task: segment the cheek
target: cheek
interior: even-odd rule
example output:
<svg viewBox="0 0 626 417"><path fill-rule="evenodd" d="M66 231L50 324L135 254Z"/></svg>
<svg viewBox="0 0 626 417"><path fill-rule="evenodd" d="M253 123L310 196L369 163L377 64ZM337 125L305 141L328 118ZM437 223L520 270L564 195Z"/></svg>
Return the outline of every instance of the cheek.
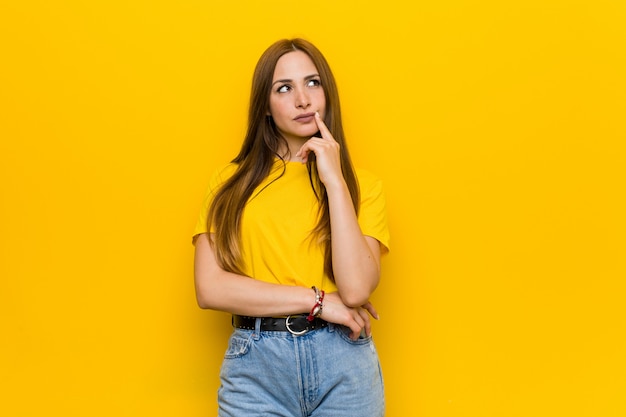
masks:
<svg viewBox="0 0 626 417"><path fill-rule="evenodd" d="M274 117L279 117L284 111L284 104L282 103L278 100L270 100L269 107L269 114L270 114Z"/></svg>
<svg viewBox="0 0 626 417"><path fill-rule="evenodd" d="M325 109L326 107L326 101L325 96L323 91L319 91L316 96L316 102L318 103L318 107L321 109Z"/></svg>

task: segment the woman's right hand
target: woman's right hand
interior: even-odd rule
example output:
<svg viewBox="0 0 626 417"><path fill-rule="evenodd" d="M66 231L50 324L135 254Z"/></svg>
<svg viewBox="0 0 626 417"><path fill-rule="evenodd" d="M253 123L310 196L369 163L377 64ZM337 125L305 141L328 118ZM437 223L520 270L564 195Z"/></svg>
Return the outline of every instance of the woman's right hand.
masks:
<svg viewBox="0 0 626 417"><path fill-rule="evenodd" d="M367 336L371 336L371 328L370 315L378 320L378 314L373 305L369 302L360 307L351 308L345 305L337 292L334 292L325 294L321 318L329 322L346 326L351 330L350 337L354 340L358 339L364 328Z"/></svg>

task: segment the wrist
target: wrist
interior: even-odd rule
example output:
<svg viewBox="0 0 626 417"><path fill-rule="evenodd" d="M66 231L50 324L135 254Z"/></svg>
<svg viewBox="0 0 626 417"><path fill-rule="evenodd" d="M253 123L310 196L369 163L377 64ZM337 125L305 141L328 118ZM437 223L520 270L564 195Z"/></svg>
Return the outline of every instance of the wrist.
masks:
<svg viewBox="0 0 626 417"><path fill-rule="evenodd" d="M323 304L325 293L323 290L319 290L317 287L313 286L312 288L315 294L315 302L313 306L310 311L309 315L307 317L307 321L311 322L316 318L321 316L323 308Z"/></svg>
<svg viewBox="0 0 626 417"><path fill-rule="evenodd" d="M325 187L328 194L337 193L349 192L348 189L347 185L343 176L339 176L339 177L335 179L332 181L327 181L324 183L324 187Z"/></svg>

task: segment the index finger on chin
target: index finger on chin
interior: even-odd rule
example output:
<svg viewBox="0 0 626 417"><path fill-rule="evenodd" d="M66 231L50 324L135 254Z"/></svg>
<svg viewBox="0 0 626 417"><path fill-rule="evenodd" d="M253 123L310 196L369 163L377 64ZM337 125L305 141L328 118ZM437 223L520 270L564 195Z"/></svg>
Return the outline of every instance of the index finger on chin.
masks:
<svg viewBox="0 0 626 417"><path fill-rule="evenodd" d="M322 119L320 114L317 111L315 114L315 120L318 128L323 139L333 139L332 135Z"/></svg>

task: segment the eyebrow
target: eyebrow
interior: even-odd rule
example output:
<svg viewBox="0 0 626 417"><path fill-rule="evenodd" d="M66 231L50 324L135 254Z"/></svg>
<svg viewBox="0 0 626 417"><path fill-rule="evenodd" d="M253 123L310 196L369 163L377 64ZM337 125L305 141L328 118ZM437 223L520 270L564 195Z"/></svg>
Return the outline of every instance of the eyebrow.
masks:
<svg viewBox="0 0 626 417"><path fill-rule="evenodd" d="M273 82L272 85L273 86L278 83L282 83L293 82L293 80L291 79L281 79ZM314 78L319 77L319 74L312 74L305 77L304 78L305 81L307 81Z"/></svg>

